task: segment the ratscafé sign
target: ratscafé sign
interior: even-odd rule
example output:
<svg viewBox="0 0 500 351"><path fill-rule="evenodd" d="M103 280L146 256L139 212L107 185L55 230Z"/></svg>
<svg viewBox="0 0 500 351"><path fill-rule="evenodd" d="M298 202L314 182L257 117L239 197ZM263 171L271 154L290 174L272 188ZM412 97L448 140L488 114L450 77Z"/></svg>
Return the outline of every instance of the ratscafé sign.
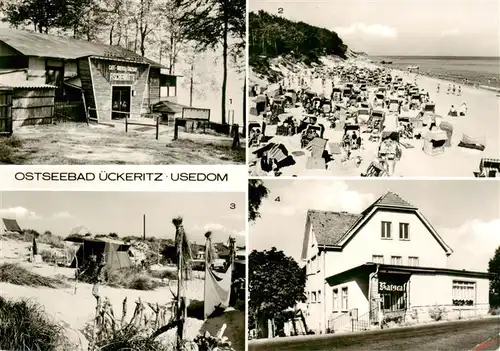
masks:
<svg viewBox="0 0 500 351"><path fill-rule="evenodd" d="M405 284L399 284L384 282L379 282L379 292L385 292L402 291L400 292L405 291Z"/></svg>
<svg viewBox="0 0 500 351"><path fill-rule="evenodd" d="M122 82L135 81L137 76L138 68L133 66L126 66L116 65L112 64L114 65L109 65L110 79L110 81L118 82Z"/></svg>

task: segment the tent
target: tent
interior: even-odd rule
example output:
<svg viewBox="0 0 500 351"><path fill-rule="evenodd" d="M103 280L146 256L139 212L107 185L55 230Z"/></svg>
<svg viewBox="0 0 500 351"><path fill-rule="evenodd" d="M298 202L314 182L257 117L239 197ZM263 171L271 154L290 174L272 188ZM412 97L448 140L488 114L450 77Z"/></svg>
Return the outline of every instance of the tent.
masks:
<svg viewBox="0 0 500 351"><path fill-rule="evenodd" d="M21 233L22 231L22 230L19 225L15 219L8 219L2 218L2 220L4 224L6 232L14 232Z"/></svg>
<svg viewBox="0 0 500 351"><path fill-rule="evenodd" d="M77 242L82 242L70 266L72 268L81 267L88 261L92 255L98 256L102 254L104 255L108 270L127 268L132 266L132 262L128 253L130 245L118 241L106 239L100 239L82 238ZM75 240L67 237L66 241L73 241Z"/></svg>

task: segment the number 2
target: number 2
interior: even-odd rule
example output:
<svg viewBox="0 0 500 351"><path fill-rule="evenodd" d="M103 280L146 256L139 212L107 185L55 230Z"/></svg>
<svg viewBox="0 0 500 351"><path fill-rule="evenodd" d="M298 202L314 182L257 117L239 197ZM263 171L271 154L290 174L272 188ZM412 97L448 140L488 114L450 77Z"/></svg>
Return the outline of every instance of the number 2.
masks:
<svg viewBox="0 0 500 351"><path fill-rule="evenodd" d="M278 14L283 14L283 8L279 7L281 8L278 8Z"/></svg>

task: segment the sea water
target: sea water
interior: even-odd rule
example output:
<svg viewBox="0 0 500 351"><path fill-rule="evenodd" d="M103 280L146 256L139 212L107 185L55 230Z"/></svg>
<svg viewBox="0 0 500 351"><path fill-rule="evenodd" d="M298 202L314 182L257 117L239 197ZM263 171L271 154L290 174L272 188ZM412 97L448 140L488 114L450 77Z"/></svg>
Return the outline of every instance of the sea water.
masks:
<svg viewBox="0 0 500 351"><path fill-rule="evenodd" d="M369 57L376 63L383 61L392 61L392 63L385 66L397 69L406 70L408 66L419 66L419 72L425 75L456 82L462 84L469 84L496 88L500 88L500 57L454 57L444 56L440 57L422 56L390 56L388 57Z"/></svg>

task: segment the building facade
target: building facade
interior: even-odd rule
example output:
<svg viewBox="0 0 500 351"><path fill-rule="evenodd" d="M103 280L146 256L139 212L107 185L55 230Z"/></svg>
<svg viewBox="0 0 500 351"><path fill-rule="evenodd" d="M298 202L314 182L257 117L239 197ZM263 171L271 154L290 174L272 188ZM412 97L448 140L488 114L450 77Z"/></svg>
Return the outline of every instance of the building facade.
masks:
<svg viewBox="0 0 500 351"><path fill-rule="evenodd" d="M163 101L176 102L177 90L177 76L166 73L168 69L160 64L120 47L12 29L2 28L0 32L0 86L13 87L29 85L34 87L55 86L55 101L82 102L88 118L98 122L104 122L127 117L140 117L145 114L153 112L154 106Z"/></svg>
<svg viewBox="0 0 500 351"><path fill-rule="evenodd" d="M316 333L322 333L365 330L390 321L410 323L417 323L432 319L456 319L487 314L489 310L489 281L487 273L452 269L448 268L448 258L453 252L419 210L395 194L388 191L359 215L344 212L308 211L305 228L302 257L306 264L306 320L308 328Z"/></svg>

